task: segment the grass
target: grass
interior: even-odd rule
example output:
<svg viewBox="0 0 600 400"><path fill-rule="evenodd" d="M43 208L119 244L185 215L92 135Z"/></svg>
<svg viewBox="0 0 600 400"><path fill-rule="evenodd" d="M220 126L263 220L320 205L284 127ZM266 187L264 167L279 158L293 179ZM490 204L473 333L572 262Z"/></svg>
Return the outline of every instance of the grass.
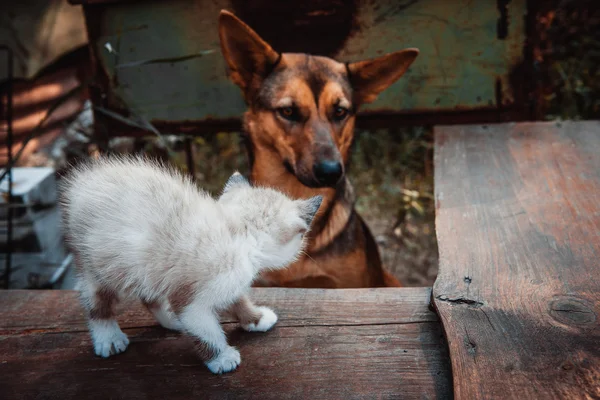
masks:
<svg viewBox="0 0 600 400"><path fill-rule="evenodd" d="M433 189L433 164L432 160L433 140L432 130L424 127L414 127L401 129L357 132L349 177L355 188L357 199L356 209L365 219L377 240L385 267L407 286L432 285L437 273L437 243L435 235Z"/></svg>

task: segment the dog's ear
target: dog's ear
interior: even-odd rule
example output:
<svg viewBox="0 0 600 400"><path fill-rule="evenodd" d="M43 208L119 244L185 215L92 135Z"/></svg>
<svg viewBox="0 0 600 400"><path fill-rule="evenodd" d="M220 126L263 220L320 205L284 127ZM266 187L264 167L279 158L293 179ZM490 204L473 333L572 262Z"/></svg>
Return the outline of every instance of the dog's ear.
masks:
<svg viewBox="0 0 600 400"><path fill-rule="evenodd" d="M277 63L280 57L278 53L255 32L248 26L234 15L228 11L222 10L219 17L219 33L222 52L229 68L230 79L241 88L247 99L251 89L257 89L267 74Z"/></svg>
<svg viewBox="0 0 600 400"><path fill-rule="evenodd" d="M354 101L357 105L374 101L380 93L394 83L403 75L419 54L419 50L415 48L410 48L389 54L377 58L348 64L348 69L350 81L354 92Z"/></svg>
<svg viewBox="0 0 600 400"><path fill-rule="evenodd" d="M223 193L225 193L234 188L239 187L249 187L250 185L249 181L242 175L237 171L230 176L223 189Z"/></svg>

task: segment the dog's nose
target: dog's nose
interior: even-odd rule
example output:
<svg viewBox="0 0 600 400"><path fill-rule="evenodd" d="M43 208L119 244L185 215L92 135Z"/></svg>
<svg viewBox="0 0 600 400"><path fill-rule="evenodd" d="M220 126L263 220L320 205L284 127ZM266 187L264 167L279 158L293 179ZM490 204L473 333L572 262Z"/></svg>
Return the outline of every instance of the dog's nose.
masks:
<svg viewBox="0 0 600 400"><path fill-rule="evenodd" d="M313 172L318 182L323 185L329 186L333 186L338 182L341 177L343 172L341 163L337 161L331 160L325 160L315 164L313 167Z"/></svg>

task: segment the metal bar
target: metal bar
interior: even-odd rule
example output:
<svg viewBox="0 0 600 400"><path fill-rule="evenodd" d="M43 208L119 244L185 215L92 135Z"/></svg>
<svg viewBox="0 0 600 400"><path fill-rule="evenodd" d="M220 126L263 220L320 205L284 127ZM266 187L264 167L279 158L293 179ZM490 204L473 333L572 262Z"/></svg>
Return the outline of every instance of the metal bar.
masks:
<svg viewBox="0 0 600 400"><path fill-rule="evenodd" d="M8 74L6 104L7 140L6 138L8 160L7 167L7 177L8 185L7 204L11 205L13 200L12 187L13 182L12 169L12 157L13 135L12 129L13 111L13 51L7 46L0 46L0 50L6 51L7 57L7 68ZM9 206L7 212L7 244L5 264L5 270L3 276L3 285L5 289L9 289L12 263L12 244L13 222L13 208Z"/></svg>
<svg viewBox="0 0 600 400"><path fill-rule="evenodd" d="M531 119L529 113L514 108L502 108L466 110L462 111L426 112L405 114L401 113L367 113L359 114L356 123L358 129L374 129L404 126L435 125L478 124L527 121ZM205 137L222 132L235 133L242 132L243 128L241 119L223 119L225 120L201 121L184 121L180 122L150 121L159 131L168 132L176 136ZM111 137L149 137L152 133L140 128L124 124L116 120L105 119L106 126L111 133Z"/></svg>
<svg viewBox="0 0 600 400"><path fill-rule="evenodd" d="M57 204L58 203L17 203L15 204L0 204L0 209L5 209L9 208L16 209L20 209L33 208L37 211L45 209L51 208Z"/></svg>
<svg viewBox="0 0 600 400"><path fill-rule="evenodd" d="M73 263L74 259L73 253L69 253L65 258L58 269L55 272L51 278L48 283L51 287L61 279L65 273L68 267Z"/></svg>
<svg viewBox="0 0 600 400"><path fill-rule="evenodd" d="M186 137L185 140L185 146L186 158L188 173L192 176L190 177L195 178L195 171L194 154L193 139L190 137Z"/></svg>

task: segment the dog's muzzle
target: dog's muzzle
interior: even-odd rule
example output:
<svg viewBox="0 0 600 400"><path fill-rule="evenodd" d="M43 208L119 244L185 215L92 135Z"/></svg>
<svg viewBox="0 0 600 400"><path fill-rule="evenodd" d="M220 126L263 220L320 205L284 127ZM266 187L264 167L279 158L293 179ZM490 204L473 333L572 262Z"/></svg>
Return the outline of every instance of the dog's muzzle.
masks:
<svg viewBox="0 0 600 400"><path fill-rule="evenodd" d="M313 173L315 178L320 185L332 187L336 185L339 181L343 175L343 168L341 163L337 161L333 160L325 160L318 163L314 164L313 169Z"/></svg>

